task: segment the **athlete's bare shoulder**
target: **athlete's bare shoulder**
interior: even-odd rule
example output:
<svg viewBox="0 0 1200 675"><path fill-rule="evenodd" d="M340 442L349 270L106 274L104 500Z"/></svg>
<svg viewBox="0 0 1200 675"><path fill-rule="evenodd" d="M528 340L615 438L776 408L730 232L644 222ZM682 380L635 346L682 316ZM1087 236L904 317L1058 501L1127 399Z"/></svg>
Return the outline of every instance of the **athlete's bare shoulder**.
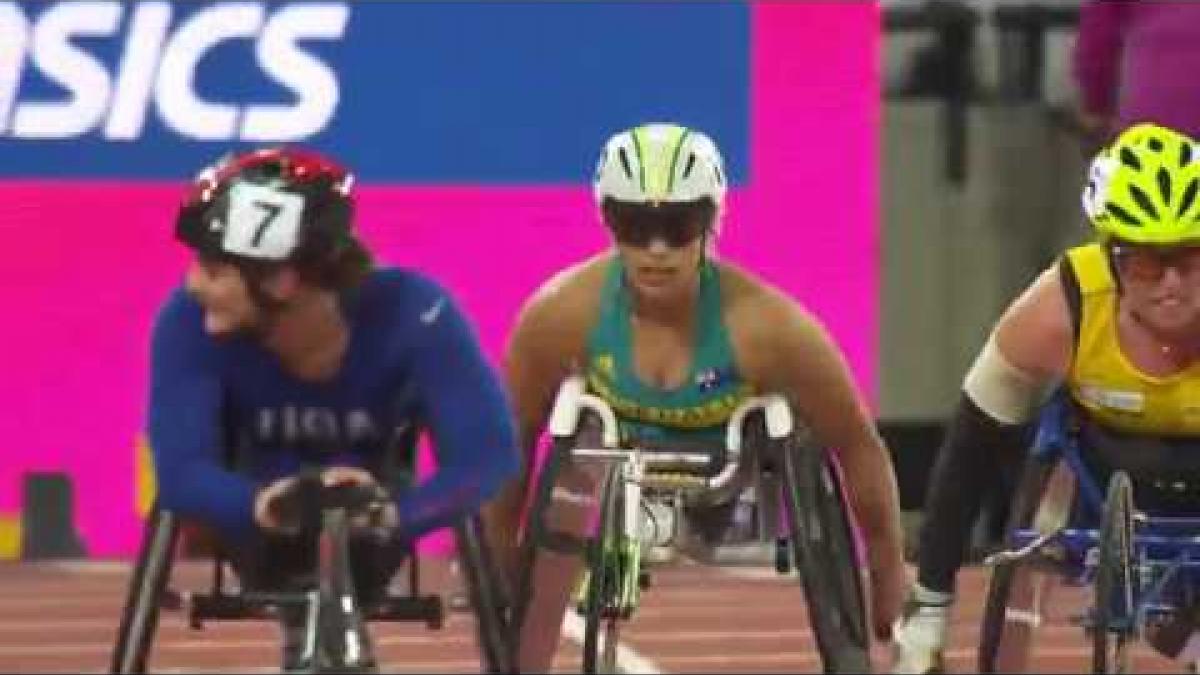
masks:
<svg viewBox="0 0 1200 675"><path fill-rule="evenodd" d="M776 331L797 322L802 324L812 321L811 315L793 298L753 273L733 263L722 261L717 264L721 286L722 307L726 324L736 340L742 338L759 340L767 338Z"/></svg>
<svg viewBox="0 0 1200 675"><path fill-rule="evenodd" d="M823 327L799 302L772 284L739 266L725 261L718 264L720 272L724 319L739 368L751 380L767 380L775 369L778 356L800 345L810 345L826 341Z"/></svg>
<svg viewBox="0 0 1200 675"><path fill-rule="evenodd" d="M591 321L595 315L606 273L612 258L611 253L604 253L566 267L541 284L524 303L518 320L546 321L574 323Z"/></svg>
<svg viewBox="0 0 1200 675"><path fill-rule="evenodd" d="M606 252L565 268L547 280L530 295L519 312L510 342L510 355L514 350L531 358L545 359L558 363L580 360L586 351L587 339L598 317L601 292L612 255Z"/></svg>
<svg viewBox="0 0 1200 675"><path fill-rule="evenodd" d="M1009 306L994 327L998 348L1011 363L1029 373L1045 376L1059 376L1067 372L1074 347L1074 330L1066 294L1058 264L1045 269Z"/></svg>

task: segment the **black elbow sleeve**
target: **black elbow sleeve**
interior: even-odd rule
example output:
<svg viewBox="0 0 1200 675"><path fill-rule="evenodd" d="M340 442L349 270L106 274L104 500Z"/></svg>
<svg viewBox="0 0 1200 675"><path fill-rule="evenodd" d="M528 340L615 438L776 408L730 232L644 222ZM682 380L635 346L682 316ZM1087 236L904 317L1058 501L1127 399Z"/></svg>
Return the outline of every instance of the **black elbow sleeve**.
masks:
<svg viewBox="0 0 1200 675"><path fill-rule="evenodd" d="M956 573L965 558L970 535L986 501L1008 502L1011 498L1009 492L1031 439L1031 424L1013 425L999 422L980 409L967 395L963 394L950 421L930 476L920 537L918 582L930 590L949 592L953 590Z"/></svg>

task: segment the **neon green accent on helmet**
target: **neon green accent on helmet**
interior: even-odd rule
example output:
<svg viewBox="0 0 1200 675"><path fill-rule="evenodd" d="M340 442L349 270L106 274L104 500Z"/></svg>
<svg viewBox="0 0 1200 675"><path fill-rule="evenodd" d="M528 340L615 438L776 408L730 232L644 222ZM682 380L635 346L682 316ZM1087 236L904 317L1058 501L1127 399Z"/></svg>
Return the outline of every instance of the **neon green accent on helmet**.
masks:
<svg viewBox="0 0 1200 675"><path fill-rule="evenodd" d="M678 164L678 159L687 136L690 131L684 128L675 146L667 174L668 178L667 194L670 194L674 187L676 168Z"/></svg>
<svg viewBox="0 0 1200 675"><path fill-rule="evenodd" d="M1184 134L1153 124L1139 124L1124 130L1113 143L1099 153L1092 163L1083 197L1084 209L1100 237L1141 244L1170 245L1200 241L1200 145Z"/></svg>
<svg viewBox="0 0 1200 675"><path fill-rule="evenodd" d="M673 183L675 163L684 139L687 135L687 129L676 125L658 126L660 134L651 135L646 133L646 127L640 127L634 130L632 136L637 150L640 173L641 187L650 200L666 200L670 196Z"/></svg>

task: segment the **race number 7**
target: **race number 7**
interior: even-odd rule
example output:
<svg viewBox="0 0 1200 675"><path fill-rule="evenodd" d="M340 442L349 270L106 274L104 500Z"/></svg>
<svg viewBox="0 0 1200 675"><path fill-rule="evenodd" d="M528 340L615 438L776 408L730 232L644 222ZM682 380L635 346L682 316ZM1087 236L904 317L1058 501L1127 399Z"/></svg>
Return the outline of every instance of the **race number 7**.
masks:
<svg viewBox="0 0 1200 675"><path fill-rule="evenodd" d="M242 183L235 186L230 198L228 225L229 230L225 237L225 249L231 253L270 259L284 259L293 249L297 241L301 218L304 210L304 197L299 194L276 190L269 186Z"/></svg>
<svg viewBox="0 0 1200 675"><path fill-rule="evenodd" d="M256 200L251 203L264 211L262 220L260 222L251 241L251 246L258 248L266 231L272 223L276 220L283 208L281 205L261 200Z"/></svg>

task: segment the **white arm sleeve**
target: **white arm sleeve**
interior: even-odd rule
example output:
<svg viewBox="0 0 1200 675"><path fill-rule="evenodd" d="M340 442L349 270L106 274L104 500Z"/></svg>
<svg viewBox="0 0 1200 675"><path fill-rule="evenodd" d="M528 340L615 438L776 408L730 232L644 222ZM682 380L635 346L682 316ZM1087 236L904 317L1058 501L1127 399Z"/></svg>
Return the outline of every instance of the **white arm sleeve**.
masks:
<svg viewBox="0 0 1200 675"><path fill-rule="evenodd" d="M963 385L963 391L980 409L997 421L1008 424L1021 424L1029 419L1033 411L1041 402L1048 388L1049 383L1012 365L998 349L993 331L966 375Z"/></svg>

